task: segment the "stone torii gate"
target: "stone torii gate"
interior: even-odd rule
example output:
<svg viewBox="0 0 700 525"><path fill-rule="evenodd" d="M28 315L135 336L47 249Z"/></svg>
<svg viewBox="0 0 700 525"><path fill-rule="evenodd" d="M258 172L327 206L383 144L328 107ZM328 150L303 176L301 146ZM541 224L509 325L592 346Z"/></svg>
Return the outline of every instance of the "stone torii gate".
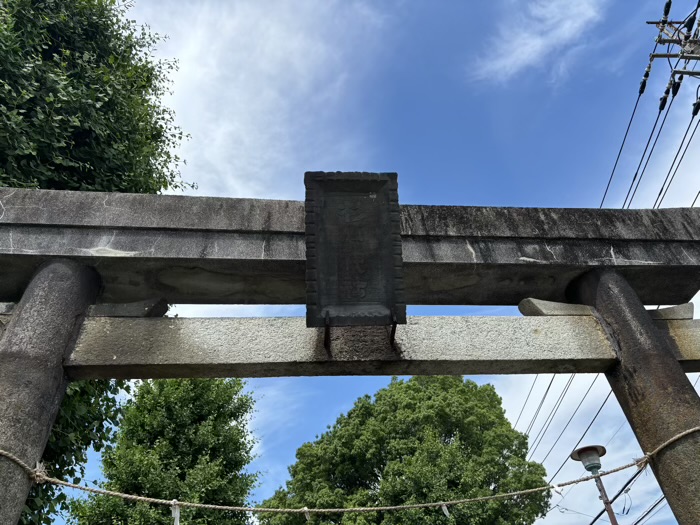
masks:
<svg viewBox="0 0 700 525"><path fill-rule="evenodd" d="M692 308L684 304L700 289L700 209L628 210L554 209L430 206L401 206L400 219L405 303L443 305L519 305L525 317L413 317L397 329L394 342L386 326L335 328L324 345L324 328L307 329L302 318L162 319L163 303L206 304L305 304L305 217L304 202L9 189L0 189L0 302L0 389L0 446L33 466L40 458L69 380L93 378L248 377L321 375L482 374L604 372L644 451L649 451L687 429L700 425L700 400L684 373L700 371L700 321L692 321ZM652 458L650 464L679 523L688 525L700 522L700 433L681 439ZM31 483L15 464L0 459L0 523L16 524ZM654 312L645 310L644 304L683 305Z"/></svg>

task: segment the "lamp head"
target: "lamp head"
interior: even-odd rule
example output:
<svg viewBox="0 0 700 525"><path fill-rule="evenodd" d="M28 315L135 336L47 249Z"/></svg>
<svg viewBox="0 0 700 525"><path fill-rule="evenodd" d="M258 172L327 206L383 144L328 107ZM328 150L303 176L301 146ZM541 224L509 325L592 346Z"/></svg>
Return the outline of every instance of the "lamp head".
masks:
<svg viewBox="0 0 700 525"><path fill-rule="evenodd" d="M601 469L601 462L600 458L606 454L606 448L597 444L592 446L586 446L578 449L572 452L571 457L574 460L582 462L584 467L586 470L595 474Z"/></svg>

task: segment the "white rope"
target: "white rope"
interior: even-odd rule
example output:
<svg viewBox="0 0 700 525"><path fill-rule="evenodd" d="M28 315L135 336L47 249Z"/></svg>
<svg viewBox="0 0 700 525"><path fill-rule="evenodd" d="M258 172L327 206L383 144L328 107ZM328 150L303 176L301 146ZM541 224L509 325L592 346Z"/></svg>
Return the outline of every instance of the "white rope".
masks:
<svg viewBox="0 0 700 525"><path fill-rule="evenodd" d="M642 469L647 466L651 458L667 447L686 436L700 431L699 425L676 435L639 459L607 471L569 481L506 493L495 494L487 496L437 502L374 507L320 508L310 509L306 507L293 509L217 505L152 498L78 485L50 477L40 468L33 469L19 458L11 453L0 449L0 456L12 461L25 471L30 479L36 483L47 483L74 489L93 494L120 498L128 501L141 502L158 505L165 505L172 508L175 525L179 525L179 513L181 508L192 508L236 512L288 514L303 514L309 522L312 514L361 513L396 511L415 509L440 508L445 514L449 515L448 507L452 506L506 499L552 490L558 490L567 486L574 485L606 476L634 467Z"/></svg>

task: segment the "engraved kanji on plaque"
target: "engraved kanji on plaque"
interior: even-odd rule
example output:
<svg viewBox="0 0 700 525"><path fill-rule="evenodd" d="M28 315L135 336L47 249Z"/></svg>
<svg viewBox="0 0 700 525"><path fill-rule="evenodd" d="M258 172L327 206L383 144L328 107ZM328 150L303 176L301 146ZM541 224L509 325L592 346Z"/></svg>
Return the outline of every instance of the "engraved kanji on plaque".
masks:
<svg viewBox="0 0 700 525"><path fill-rule="evenodd" d="M307 172L305 176L306 196L306 263L307 327L389 325L406 322L406 308L403 295L401 235L396 173L343 173Z"/></svg>

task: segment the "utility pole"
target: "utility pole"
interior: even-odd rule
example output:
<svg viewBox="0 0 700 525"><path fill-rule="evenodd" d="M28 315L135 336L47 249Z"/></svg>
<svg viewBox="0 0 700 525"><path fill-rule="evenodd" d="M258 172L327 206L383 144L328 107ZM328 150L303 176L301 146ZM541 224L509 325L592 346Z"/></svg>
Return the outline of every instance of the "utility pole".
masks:
<svg viewBox="0 0 700 525"><path fill-rule="evenodd" d="M700 41L698 28L694 28L698 9L683 21L669 21L668 16L670 8L670 2L666 2L663 19L656 21L647 21L647 24L654 25L660 30L656 41L658 45L667 45L669 49L667 53L651 53L650 58L650 65L653 60L661 58L677 60L676 65L672 67L672 75L700 77L700 72L688 67L691 62L696 63L700 58ZM678 65L681 61L685 62L683 68L677 69Z"/></svg>

